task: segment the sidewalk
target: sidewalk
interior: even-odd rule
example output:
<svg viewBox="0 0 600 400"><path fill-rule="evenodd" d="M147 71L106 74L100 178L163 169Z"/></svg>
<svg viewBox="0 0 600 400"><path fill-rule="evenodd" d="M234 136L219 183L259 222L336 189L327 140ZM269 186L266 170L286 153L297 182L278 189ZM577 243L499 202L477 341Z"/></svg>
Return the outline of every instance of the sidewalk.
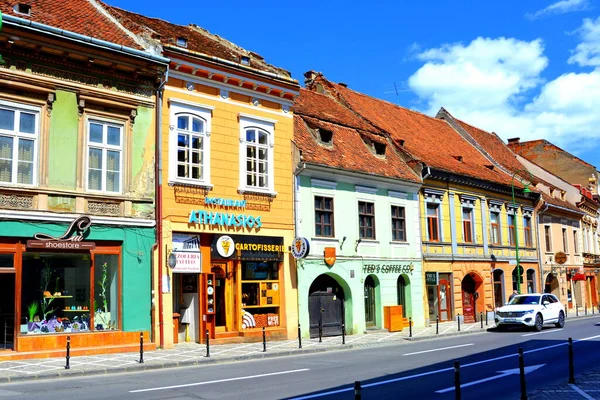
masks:
<svg viewBox="0 0 600 400"><path fill-rule="evenodd" d="M346 336L344 345L341 336L322 338L322 343L317 339L303 339L301 349L297 339L293 340L266 342L267 351L263 353L263 343L247 343L210 346L210 357L206 357L206 345L194 343L184 343L176 345L173 349L144 352L144 363L139 363L140 353L123 353L74 357L70 358L70 369L65 369L66 358L37 359L0 362L0 383L19 382L55 378L128 372L249 360L256 359L333 351L406 343L410 341L479 333L484 333L493 326L491 319L488 326L479 324L461 324L460 333L456 322L439 323L439 335L434 324L429 327L412 329L412 338L408 329L393 333L383 330L369 331L365 334ZM598 371L590 371L575 377L576 385L563 384L552 386L530 393L529 400L543 400L600 399L600 365ZM587 317L580 315L578 319ZM570 315L570 319L578 318Z"/></svg>

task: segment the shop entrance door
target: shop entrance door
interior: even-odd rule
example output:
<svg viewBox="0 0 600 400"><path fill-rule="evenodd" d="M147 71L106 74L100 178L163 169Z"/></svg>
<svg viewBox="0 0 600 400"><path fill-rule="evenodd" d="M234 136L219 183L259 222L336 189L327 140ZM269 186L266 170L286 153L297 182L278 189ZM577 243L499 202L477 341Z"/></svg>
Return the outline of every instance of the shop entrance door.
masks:
<svg viewBox="0 0 600 400"><path fill-rule="evenodd" d="M475 322L475 295L474 297L475 289L475 282L469 273L464 277L461 285L462 287L462 300L464 319L464 323L470 323Z"/></svg>
<svg viewBox="0 0 600 400"><path fill-rule="evenodd" d="M322 336L334 336L342 334L342 325L344 322L344 304L345 298L343 288L339 285L335 279L327 275L319 275L311 285L308 300L310 337L315 338L319 336L319 327L321 326L322 332Z"/></svg>
<svg viewBox="0 0 600 400"><path fill-rule="evenodd" d="M447 321L451 320L450 305L450 285L448 280L444 279L440 279L438 287L438 294L439 318L440 322Z"/></svg>
<svg viewBox="0 0 600 400"><path fill-rule="evenodd" d="M15 327L15 273L0 273L0 288L3 288L0 292L0 350L14 349Z"/></svg>
<svg viewBox="0 0 600 400"><path fill-rule="evenodd" d="M228 263L212 263L211 272L215 274L215 301L216 305L215 312L215 332L217 333L230 332L234 330L233 321L233 311L235 308L233 304L234 299L233 292L234 274L231 267Z"/></svg>
<svg viewBox="0 0 600 400"><path fill-rule="evenodd" d="M376 325L376 308L375 299L376 295L375 290L375 282L372 276L368 276L365 281L364 288L365 315L365 322L367 327Z"/></svg>

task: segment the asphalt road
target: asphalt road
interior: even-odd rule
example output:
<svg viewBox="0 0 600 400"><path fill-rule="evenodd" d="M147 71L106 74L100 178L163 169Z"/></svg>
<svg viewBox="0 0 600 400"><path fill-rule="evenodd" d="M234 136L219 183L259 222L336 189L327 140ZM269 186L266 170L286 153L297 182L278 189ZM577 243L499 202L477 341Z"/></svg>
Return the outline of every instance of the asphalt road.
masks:
<svg viewBox="0 0 600 400"><path fill-rule="evenodd" d="M362 386L362 399L455 399L453 362L460 361L461 392L463 399L518 399L520 391L519 365L517 352L519 347L523 348L527 390L530 393L544 386L565 382L568 378L568 338L572 336L576 374L600 367L600 316L568 321L564 329L546 328L540 333L521 330L512 330L508 332L493 332L405 343L394 345L252 361L183 368L64 379L4 385L0 386L0 399L41 398L45 400L60 399L177 399L350 399L354 399L353 382L359 380Z"/></svg>

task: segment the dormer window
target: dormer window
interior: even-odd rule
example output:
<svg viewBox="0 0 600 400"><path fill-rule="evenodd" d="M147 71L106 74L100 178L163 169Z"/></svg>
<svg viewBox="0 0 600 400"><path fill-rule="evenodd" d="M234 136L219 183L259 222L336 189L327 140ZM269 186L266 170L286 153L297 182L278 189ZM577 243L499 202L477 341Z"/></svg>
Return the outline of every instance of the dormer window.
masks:
<svg viewBox="0 0 600 400"><path fill-rule="evenodd" d="M22 3L20 3L14 6L14 11L17 13L27 15L31 15L31 5Z"/></svg>
<svg viewBox="0 0 600 400"><path fill-rule="evenodd" d="M492 171L494 170L494 165L485 165L485 167Z"/></svg>
<svg viewBox="0 0 600 400"><path fill-rule="evenodd" d="M183 37L177 37L176 44L181 47L187 48L187 39Z"/></svg>
<svg viewBox="0 0 600 400"><path fill-rule="evenodd" d="M386 146L384 143L377 142L373 142L373 147L375 151L376 155L383 156L385 156Z"/></svg>
<svg viewBox="0 0 600 400"><path fill-rule="evenodd" d="M250 57L246 56L241 56L240 61L241 64L244 65L250 65Z"/></svg>
<svg viewBox="0 0 600 400"><path fill-rule="evenodd" d="M318 129L319 139L323 144L326 144L331 145L332 143L332 137L333 135L331 131L320 128Z"/></svg>

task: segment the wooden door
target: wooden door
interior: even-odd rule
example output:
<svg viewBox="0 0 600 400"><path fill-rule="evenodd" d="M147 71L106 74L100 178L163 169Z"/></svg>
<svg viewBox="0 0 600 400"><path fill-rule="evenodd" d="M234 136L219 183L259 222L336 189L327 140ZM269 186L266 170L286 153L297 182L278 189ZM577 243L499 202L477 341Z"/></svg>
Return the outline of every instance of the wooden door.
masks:
<svg viewBox="0 0 600 400"><path fill-rule="evenodd" d="M444 321L448 321L452 319L451 308L451 304L450 293L451 293L449 280L441 279L440 278L438 288L438 300L439 314L438 312L440 322Z"/></svg>
<svg viewBox="0 0 600 400"><path fill-rule="evenodd" d="M365 281L364 288L365 317L366 326L372 326L376 325L376 307L375 296L376 298L375 289L375 284L374 279L370 276L368 276Z"/></svg>

